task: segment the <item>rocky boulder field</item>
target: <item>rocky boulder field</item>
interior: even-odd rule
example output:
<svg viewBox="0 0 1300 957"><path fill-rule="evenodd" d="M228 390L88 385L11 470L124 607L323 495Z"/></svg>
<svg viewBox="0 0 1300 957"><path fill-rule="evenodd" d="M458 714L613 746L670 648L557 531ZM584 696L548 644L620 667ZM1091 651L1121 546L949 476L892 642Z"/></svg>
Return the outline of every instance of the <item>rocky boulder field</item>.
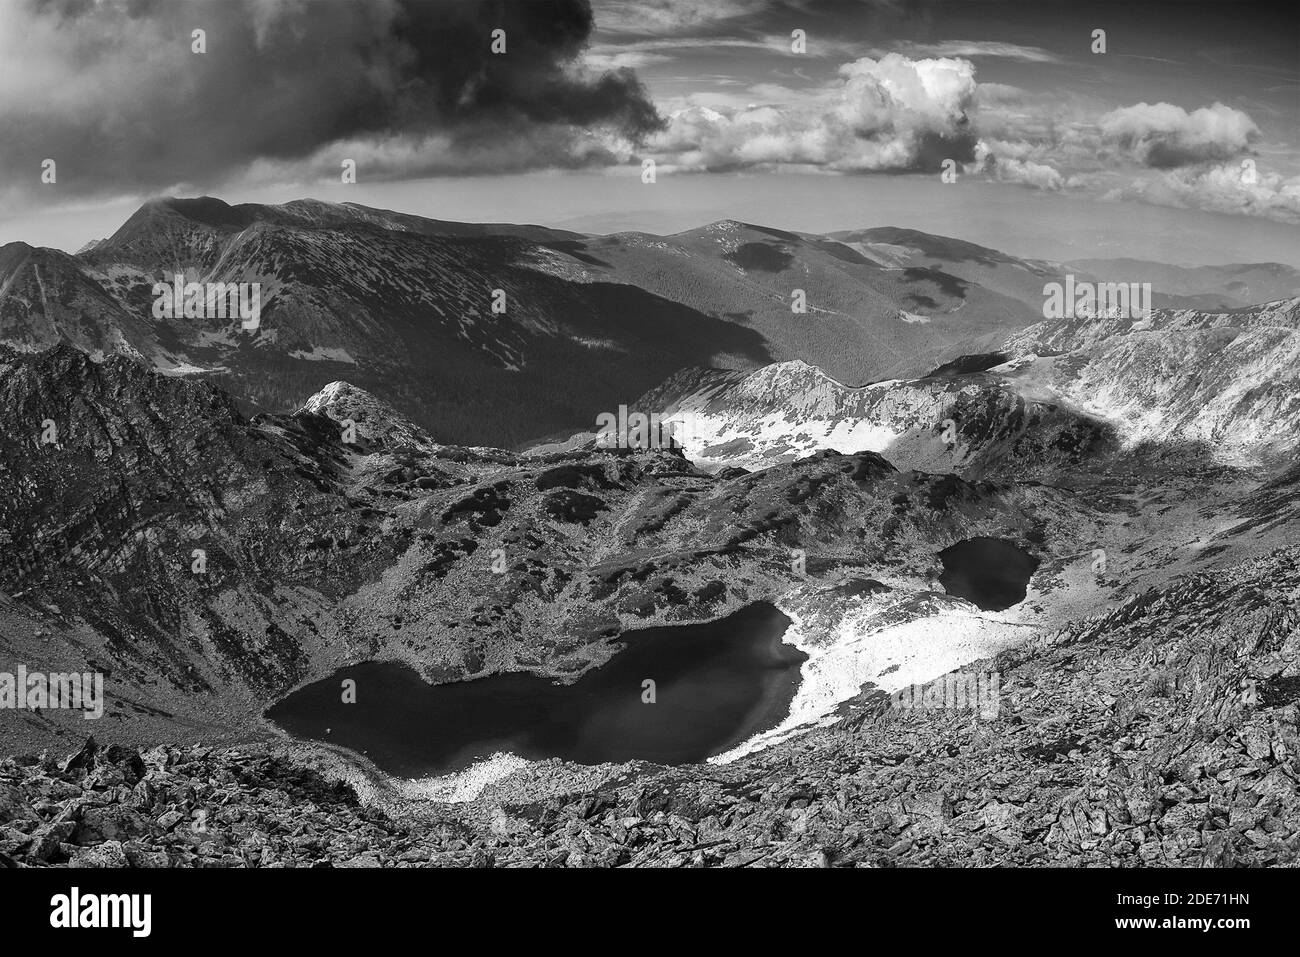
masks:
<svg viewBox="0 0 1300 957"><path fill-rule="evenodd" d="M1293 547L1225 571L1187 577L968 668L1001 674L998 714L989 721L967 712L896 710L879 690L864 692L832 723L730 764L666 768L643 764L593 769L586 781L531 800L509 778L462 805L412 802L375 782L351 783L305 746L123 748L89 741L72 757L32 756L0 760L0 865L11 867L94 866L334 867L509 866L1161 866L1295 865L1300 855L1300 550Z"/></svg>

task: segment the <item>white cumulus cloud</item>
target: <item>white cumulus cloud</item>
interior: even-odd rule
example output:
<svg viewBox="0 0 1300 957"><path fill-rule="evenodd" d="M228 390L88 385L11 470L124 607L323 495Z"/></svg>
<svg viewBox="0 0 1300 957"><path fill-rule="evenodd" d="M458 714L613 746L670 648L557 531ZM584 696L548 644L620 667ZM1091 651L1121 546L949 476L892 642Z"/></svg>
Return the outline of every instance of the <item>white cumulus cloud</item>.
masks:
<svg viewBox="0 0 1300 957"><path fill-rule="evenodd" d="M838 171L937 170L946 157L963 162L972 160L975 141L967 113L975 95L974 66L967 60L944 58L913 60L896 53L877 59L863 58L840 67L838 78L809 103L798 105L758 105L718 110L694 104L669 115L667 129L649 140L650 150L678 169L709 170L785 165L810 165Z"/></svg>
<svg viewBox="0 0 1300 957"><path fill-rule="evenodd" d="M1167 169L1200 163L1226 160L1243 153L1261 133L1248 114L1218 102L1189 112L1178 106L1164 102L1153 104L1143 102L1106 113L1098 120L1103 137L1145 165L1156 168Z"/></svg>

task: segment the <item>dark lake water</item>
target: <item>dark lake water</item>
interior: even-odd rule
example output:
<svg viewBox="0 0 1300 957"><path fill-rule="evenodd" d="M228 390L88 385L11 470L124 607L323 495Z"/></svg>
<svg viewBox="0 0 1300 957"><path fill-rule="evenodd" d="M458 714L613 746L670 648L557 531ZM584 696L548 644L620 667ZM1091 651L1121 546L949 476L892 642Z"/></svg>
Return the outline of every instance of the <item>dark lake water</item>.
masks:
<svg viewBox="0 0 1300 957"><path fill-rule="evenodd" d="M411 778L457 771L500 750L531 759L558 757L584 764L641 759L665 764L698 763L778 724L786 716L800 680L799 666L808 656L780 640L790 622L775 606L760 602L712 623L633 630L613 639L628 646L607 663L567 686L527 673L501 674L471 681L430 686L405 664L369 663L343 669L288 696L266 712L271 719L296 737L327 741L365 754L386 772ZM342 682L350 678L356 681L356 703L342 703ZM643 702L645 679L655 681L655 703Z"/></svg>
<svg viewBox="0 0 1300 957"><path fill-rule="evenodd" d="M985 610L1003 610L1023 601L1026 596L1028 582L1040 562L1028 552L1007 540L989 537L976 537L955 544L938 553L944 569L940 577L940 583L948 594L967 599Z"/></svg>

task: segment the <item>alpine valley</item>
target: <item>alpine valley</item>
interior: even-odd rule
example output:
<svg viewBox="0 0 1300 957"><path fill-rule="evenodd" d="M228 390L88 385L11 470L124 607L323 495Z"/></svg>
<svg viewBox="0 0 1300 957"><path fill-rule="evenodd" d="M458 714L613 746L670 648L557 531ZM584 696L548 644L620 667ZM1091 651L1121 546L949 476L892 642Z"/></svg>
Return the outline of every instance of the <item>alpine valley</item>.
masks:
<svg viewBox="0 0 1300 957"><path fill-rule="evenodd" d="M816 236L726 220L672 235L588 235L528 225L472 225L310 200L260 207L204 198L149 201L113 235L74 254L15 243L0 248L0 673L36 661L48 672L104 674L104 718L47 708L0 708L0 865L832 865L1289 864L1300 856L1300 271L1274 263L1194 268L1128 260L1030 261L962 241L889 226ZM402 664L432 688L529 675L577 688L629 653L638 631L727 622L768 605L786 619L781 667L798 670L774 717L702 762L481 755L446 773L404 774L336 738L288 734L273 713L318 682L373 663ZM1141 317L1042 319L1043 286L1064 280L1152 283L1154 311ZM260 284L261 320L155 317L153 288L184 282ZM898 692L957 672L999 676L997 713L897 707ZM623 407L692 426L680 443L642 449L597 441L595 422Z"/></svg>

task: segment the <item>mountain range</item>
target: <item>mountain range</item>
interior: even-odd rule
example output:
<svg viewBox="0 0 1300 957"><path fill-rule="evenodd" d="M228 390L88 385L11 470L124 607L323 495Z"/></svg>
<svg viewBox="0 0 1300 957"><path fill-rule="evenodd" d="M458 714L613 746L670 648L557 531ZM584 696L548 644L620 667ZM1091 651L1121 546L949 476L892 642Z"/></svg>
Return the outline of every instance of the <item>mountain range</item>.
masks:
<svg viewBox="0 0 1300 957"><path fill-rule="evenodd" d="M1159 308L1143 319L1088 318L1042 321L1008 337L999 352L962 358L918 377L849 387L800 359L749 372L699 368L682 370L633 404L669 418L691 416L686 453L705 468L759 468L796 459L822 448L878 451L894 462L934 471L1022 479L1050 474L1067 480L1086 460L1145 445L1175 446L1222 462L1277 464L1291 461L1300 447L1300 298L1222 312Z"/></svg>
<svg viewBox="0 0 1300 957"><path fill-rule="evenodd" d="M630 628L712 620L765 600L791 619L785 639L807 655L789 717L719 769L570 768L546 761L487 786L491 799L456 819L471 843L506 828L511 861L550 851L570 816L612 860L633 860L624 819L670 811L699 839L654 831L643 855L694 854L717 834L795 828L732 806L770 778L776 816L812 807L867 823L822 848L804 845L827 828L808 817L786 837L803 859L931 862L924 837L947 834L935 854L1011 863L1294 859L1294 800L1277 793L1294 760L1298 564L1300 285L1271 265L1150 270L1167 284L1150 316L1042 319L1043 283L1109 272L1111 264L1024 261L967 243L889 227L821 237L725 221L671 236L588 236L537 227L446 223L350 205L231 206L209 199L150 202L112 236L73 255L11 243L0 255L0 659L109 676L108 726L120 744L232 744L273 738L264 710L293 690L360 661L404 661L432 684L524 671L566 682L609 661ZM240 752L151 752L148 761L89 746L64 767L0 762L0 862L59 863L94 853L191 862L158 824L136 823L163 850L114 844L87 809L101 779L240 780ZM998 730L881 723L889 692L974 665L1001 670L1015 715ZM151 286L177 271L189 280L262 283L263 321L249 332L235 320L154 319ZM1015 601L990 603L952 586L951 549L992 540L1016 551L1028 570ZM623 405L692 421L681 444L650 449L602 445L590 430L596 415ZM355 759L295 744L290 765L328 764L360 793L413 821L420 793ZM80 745L86 728L74 712L0 712L12 750ZM246 799L260 808L282 769L262 765ZM941 794L917 756L942 764L965 796ZM160 819L176 811L138 794L114 799ZM1211 831L1234 815L1240 825L1226 848ZM1114 753L1139 777L1105 778ZM1258 703L1239 696L1247 679L1266 689ZM976 795L991 767L998 798ZM434 840L409 821L408 844ZM808 312L789 308L801 288Z"/></svg>
<svg viewBox="0 0 1300 957"><path fill-rule="evenodd" d="M29 352L65 340L96 357L123 354L170 375L209 379L231 394L245 412L291 412L329 381L344 380L375 394L445 443L518 447L576 431L690 365L752 371L773 362L801 360L851 384L919 375L953 358L997 350L1009 336L1041 321L1042 285L1081 266L1022 260L964 242L891 227L821 236L724 221L670 236L629 233L593 236L542 227L453 223L360 206L304 200L271 207L203 198L151 200L108 237L73 254L14 242L0 248L0 343ZM1156 305L1239 306L1253 292L1300 293L1300 274L1285 266L1211 267L1185 274L1152 264L1149 274L1167 279L1174 294L1157 285ZM188 283L259 282L262 314L257 329L242 328L238 318L154 318L154 283L171 284L178 274Z"/></svg>

